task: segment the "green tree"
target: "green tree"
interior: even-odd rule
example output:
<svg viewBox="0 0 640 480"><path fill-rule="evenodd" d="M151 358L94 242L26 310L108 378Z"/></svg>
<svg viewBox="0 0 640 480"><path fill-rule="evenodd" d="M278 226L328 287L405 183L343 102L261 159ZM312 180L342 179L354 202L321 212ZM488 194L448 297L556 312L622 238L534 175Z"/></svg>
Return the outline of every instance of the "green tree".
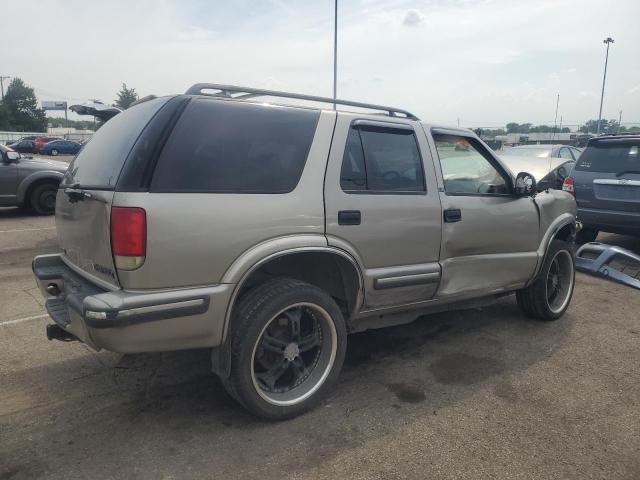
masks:
<svg viewBox="0 0 640 480"><path fill-rule="evenodd" d="M121 89L118 93L118 97L114 105L124 110L130 107L132 103L138 100L138 95L134 88L128 88L124 82Z"/></svg>
<svg viewBox="0 0 640 480"><path fill-rule="evenodd" d="M627 129L624 127L620 127L617 120L613 119L609 120L605 119L601 119L601 124L600 133L609 133L626 132ZM595 119L591 119L586 122L579 129L580 132L585 133L597 133L598 129L598 121Z"/></svg>
<svg viewBox="0 0 640 480"><path fill-rule="evenodd" d="M37 99L33 88L27 86L21 79L16 77L10 82L4 98L3 105L9 129L21 131L44 131L46 127L45 111L38 107ZM3 117L0 112L0 119Z"/></svg>
<svg viewBox="0 0 640 480"><path fill-rule="evenodd" d="M0 102L0 130L11 130L10 126L8 109L6 107L3 102Z"/></svg>

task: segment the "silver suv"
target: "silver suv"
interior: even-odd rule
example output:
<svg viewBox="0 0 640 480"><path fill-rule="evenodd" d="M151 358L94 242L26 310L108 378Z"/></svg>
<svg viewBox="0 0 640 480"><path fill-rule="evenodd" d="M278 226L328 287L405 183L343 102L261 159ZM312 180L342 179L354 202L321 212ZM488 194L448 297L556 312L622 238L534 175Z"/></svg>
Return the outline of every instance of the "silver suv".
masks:
<svg viewBox="0 0 640 480"><path fill-rule="evenodd" d="M488 300L514 292L526 315L551 321L565 314L574 286L573 240L576 232L574 197L563 191L536 192L534 177L524 172L514 176L479 138L468 130L432 126L401 109L287 93L199 83L182 95L149 99L114 117L101 128L70 165L57 195L56 222L61 254L37 256L32 265L54 324L47 326L49 339L79 340L95 348L131 353L211 347L213 368L234 398L256 415L274 420L291 417L310 409L334 383L342 367L349 333L411 321L423 314ZM256 101L258 97L298 102L326 102L361 113Z"/></svg>

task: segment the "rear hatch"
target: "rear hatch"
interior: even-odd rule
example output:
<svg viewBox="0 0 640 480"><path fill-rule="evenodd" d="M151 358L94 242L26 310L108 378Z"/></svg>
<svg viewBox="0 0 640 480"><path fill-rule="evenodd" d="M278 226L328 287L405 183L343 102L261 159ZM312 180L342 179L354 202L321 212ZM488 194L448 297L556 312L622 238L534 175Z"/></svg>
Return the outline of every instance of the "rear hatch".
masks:
<svg viewBox="0 0 640 480"><path fill-rule="evenodd" d="M150 120L167 101L168 97L151 100L132 107L108 121L99 129L72 162L61 183L56 202L56 225L59 244L63 252L63 259L86 273L97 282L108 288L118 288L119 284L112 254L110 236L110 223L111 207L117 180L128 156L141 133Z"/></svg>
<svg viewBox="0 0 640 480"><path fill-rule="evenodd" d="M574 169L574 185L578 206L582 208L621 211L637 212L640 208L640 137L620 138L604 138L592 141L579 159Z"/></svg>

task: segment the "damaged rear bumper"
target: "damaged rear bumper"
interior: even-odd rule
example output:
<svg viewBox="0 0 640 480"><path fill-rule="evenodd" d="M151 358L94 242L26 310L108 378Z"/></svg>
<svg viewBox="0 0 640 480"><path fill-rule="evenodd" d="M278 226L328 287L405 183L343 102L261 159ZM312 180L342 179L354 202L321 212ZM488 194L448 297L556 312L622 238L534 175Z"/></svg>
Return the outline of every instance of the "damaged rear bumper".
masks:
<svg viewBox="0 0 640 480"><path fill-rule="evenodd" d="M211 286L157 291L132 291L122 290L108 291L92 282L75 269L66 264L60 254L36 256L32 265L40 290L47 299L45 304L47 311L57 326L93 348L126 353L185 349L217 346L221 341L226 310L233 285L225 284Z"/></svg>

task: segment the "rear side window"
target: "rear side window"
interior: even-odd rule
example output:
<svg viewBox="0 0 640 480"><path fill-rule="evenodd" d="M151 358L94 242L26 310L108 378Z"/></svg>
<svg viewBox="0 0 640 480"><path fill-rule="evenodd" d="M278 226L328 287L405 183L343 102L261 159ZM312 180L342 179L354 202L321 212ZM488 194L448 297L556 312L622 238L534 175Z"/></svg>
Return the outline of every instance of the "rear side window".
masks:
<svg viewBox="0 0 640 480"><path fill-rule="evenodd" d="M575 170L582 171L589 171L605 173L619 173L627 171L640 171L640 140L624 140L611 140L597 141L590 144L580 157L576 165Z"/></svg>
<svg viewBox="0 0 640 480"><path fill-rule="evenodd" d="M413 129L361 125L350 129L344 154L341 175L341 187L346 192L368 191L386 193L405 192L403 193L425 192L425 185L422 161Z"/></svg>
<svg viewBox="0 0 640 480"><path fill-rule="evenodd" d="M63 179L63 185L72 185L78 183L84 188L105 189L114 189L117 180L123 165L131 149L139 135L152 117L167 101L168 96L148 101L132 107L109 120L97 131L72 162Z"/></svg>
<svg viewBox="0 0 640 480"><path fill-rule="evenodd" d="M151 190L158 192L267 193L287 193L295 188L302 174L320 115L318 111L287 107L263 106L254 104L199 98L191 101L177 124L160 157L152 181Z"/></svg>

